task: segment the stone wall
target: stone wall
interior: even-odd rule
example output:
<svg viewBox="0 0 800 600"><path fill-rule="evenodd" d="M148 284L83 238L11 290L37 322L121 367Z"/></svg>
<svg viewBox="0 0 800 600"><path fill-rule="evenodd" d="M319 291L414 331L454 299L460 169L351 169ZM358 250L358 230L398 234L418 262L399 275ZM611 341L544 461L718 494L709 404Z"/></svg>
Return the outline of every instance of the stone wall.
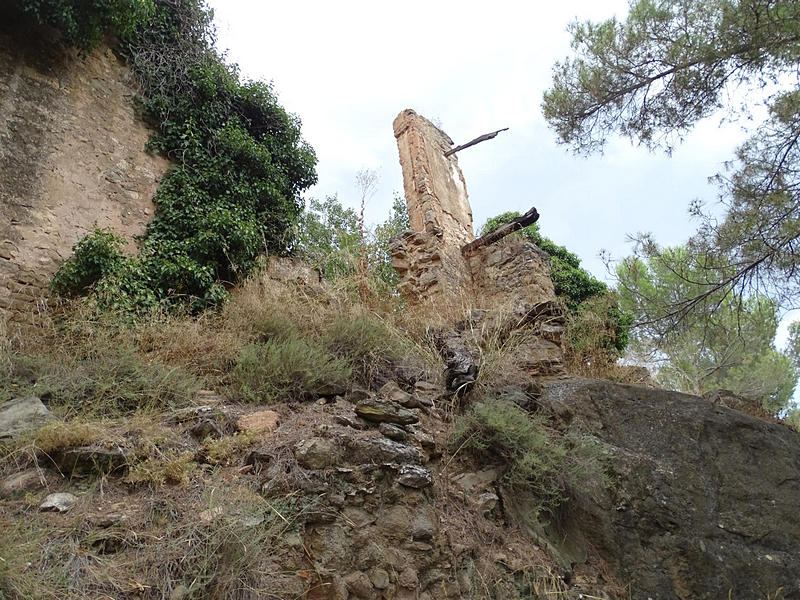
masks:
<svg viewBox="0 0 800 600"><path fill-rule="evenodd" d="M131 76L127 68L105 47L84 58L55 50L55 45L28 40L42 40L42 31L24 31L19 23L0 18L0 316L16 321L29 320L37 302L46 299L48 285L60 262L71 255L72 246L95 226L112 227L129 239L134 249L133 236L142 233L154 209L151 198L168 166L168 162L143 150L151 132L135 114Z"/></svg>
<svg viewBox="0 0 800 600"><path fill-rule="evenodd" d="M467 195L464 177L454 155L444 156L453 144L451 138L429 121L407 108L399 114L392 125L397 141L411 228L393 240L390 250L394 267L400 275L399 291L412 302L441 301L448 295L466 299L471 306L488 308L521 300L530 305L554 300L555 296L550 275L547 255L532 244L518 241L481 247L465 258L461 251L462 246L474 240L472 214Z"/></svg>

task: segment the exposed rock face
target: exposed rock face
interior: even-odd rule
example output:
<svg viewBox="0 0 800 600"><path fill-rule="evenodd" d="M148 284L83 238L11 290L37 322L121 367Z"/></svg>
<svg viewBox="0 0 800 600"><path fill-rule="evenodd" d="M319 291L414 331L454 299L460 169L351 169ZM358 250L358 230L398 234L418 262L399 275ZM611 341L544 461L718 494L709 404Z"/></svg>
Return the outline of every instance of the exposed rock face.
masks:
<svg viewBox="0 0 800 600"><path fill-rule="evenodd" d="M630 584L630 597L669 600L771 597L781 587L781 598L800 599L800 525L796 514L800 503L800 434L779 423L770 423L695 396L595 380L574 379L546 384L540 402L554 411L568 432L596 437L607 447L613 483L609 491L587 485L569 509L569 522L579 529L570 533L573 543L593 548L620 574L620 580Z"/></svg>
<svg viewBox="0 0 800 600"><path fill-rule="evenodd" d="M0 440L15 437L38 428L53 417L38 397L30 396L12 399L0 406Z"/></svg>
<svg viewBox="0 0 800 600"><path fill-rule="evenodd" d="M56 44L35 46L28 40L41 38L41 31L30 35L0 13L0 317L6 312L13 320L24 321L36 301L47 295L48 284L60 262L71 255L71 247L95 226L112 227L132 241L134 235L142 233L153 212L152 197L169 162L143 150L151 132L135 114L132 98L135 92L128 69L105 47L84 58L56 51Z"/></svg>

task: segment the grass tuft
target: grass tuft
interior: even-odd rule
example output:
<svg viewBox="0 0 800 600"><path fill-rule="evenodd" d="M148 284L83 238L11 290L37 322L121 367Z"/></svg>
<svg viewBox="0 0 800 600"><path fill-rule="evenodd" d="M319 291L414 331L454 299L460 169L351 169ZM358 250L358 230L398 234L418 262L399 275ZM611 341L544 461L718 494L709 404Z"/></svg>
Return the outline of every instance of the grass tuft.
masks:
<svg viewBox="0 0 800 600"><path fill-rule="evenodd" d="M527 412L508 399L501 399L475 404L463 415L456 419L453 446L472 452L479 457L507 465L503 480L505 484L519 491L531 494L538 504L532 507L534 512L553 514L558 506L568 499L570 489L577 489L584 479L607 483L602 463L602 450L590 440L566 439L548 426L548 420L544 415Z"/></svg>
<svg viewBox="0 0 800 600"><path fill-rule="evenodd" d="M191 474L198 465L194 461L194 452L180 452L173 449L159 455L140 460L131 465L126 481L133 485L161 486L165 484L178 485L185 485L189 480Z"/></svg>

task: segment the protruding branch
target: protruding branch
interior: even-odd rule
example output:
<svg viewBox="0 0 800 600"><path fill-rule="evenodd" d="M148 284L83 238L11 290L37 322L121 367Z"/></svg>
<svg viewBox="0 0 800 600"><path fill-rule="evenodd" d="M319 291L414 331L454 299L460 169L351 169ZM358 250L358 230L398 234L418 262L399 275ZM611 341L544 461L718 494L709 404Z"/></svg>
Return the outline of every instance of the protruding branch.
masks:
<svg viewBox="0 0 800 600"><path fill-rule="evenodd" d="M499 130L489 133L480 136L464 144L450 150L449 150L443 154L446 158L455 153L484 141L490 140L496 137L500 132L508 130L508 128L504 128Z"/></svg>
<svg viewBox="0 0 800 600"><path fill-rule="evenodd" d="M464 256L468 256L478 249L482 247L490 245L510 234L534 223L538 220L540 215L534 207L533 207L523 215L509 222L463 246L460 250Z"/></svg>

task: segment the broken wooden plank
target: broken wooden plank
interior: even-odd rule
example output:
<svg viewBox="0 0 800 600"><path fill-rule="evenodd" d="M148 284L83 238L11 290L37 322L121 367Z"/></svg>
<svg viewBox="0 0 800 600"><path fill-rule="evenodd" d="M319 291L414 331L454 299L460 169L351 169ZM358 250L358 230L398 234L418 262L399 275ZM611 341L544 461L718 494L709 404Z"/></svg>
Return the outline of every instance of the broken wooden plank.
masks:
<svg viewBox="0 0 800 600"><path fill-rule="evenodd" d="M523 215L509 222L461 247L461 251L464 256L468 256L479 248L493 244L510 234L534 223L539 219L539 212L533 207Z"/></svg>
<svg viewBox="0 0 800 600"><path fill-rule="evenodd" d="M447 157L469 147L473 146L484 141L490 140L494 138L501 132L508 130L508 128L504 128L490 133L484 134L466 143L445 152L443 156Z"/></svg>

